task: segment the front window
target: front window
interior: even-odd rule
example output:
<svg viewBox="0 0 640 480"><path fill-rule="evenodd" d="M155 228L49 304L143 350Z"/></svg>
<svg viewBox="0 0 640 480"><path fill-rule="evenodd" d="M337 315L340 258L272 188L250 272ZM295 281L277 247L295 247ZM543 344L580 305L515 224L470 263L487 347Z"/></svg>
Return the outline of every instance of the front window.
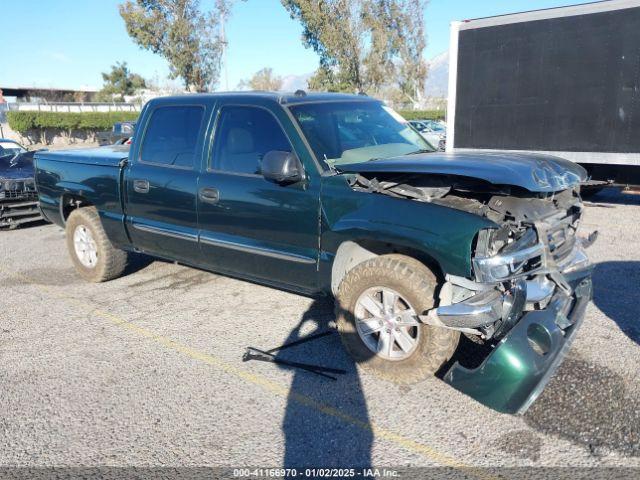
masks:
<svg viewBox="0 0 640 480"><path fill-rule="evenodd" d="M290 109L318 159L323 160L331 166L344 164L364 162L376 159L389 158L419 152L436 150L425 140L398 114L390 108L376 102L356 102L337 102L304 104L290 107Z"/></svg>
<svg viewBox="0 0 640 480"><path fill-rule="evenodd" d="M23 147L16 143L7 141L0 141L0 160L11 160L17 155L26 151Z"/></svg>
<svg viewBox="0 0 640 480"><path fill-rule="evenodd" d="M268 111L261 108L246 106L227 106L222 109L216 130L214 142L213 168L224 172L261 175L261 161L266 153L272 151L292 151L288 139L274 116Z"/></svg>

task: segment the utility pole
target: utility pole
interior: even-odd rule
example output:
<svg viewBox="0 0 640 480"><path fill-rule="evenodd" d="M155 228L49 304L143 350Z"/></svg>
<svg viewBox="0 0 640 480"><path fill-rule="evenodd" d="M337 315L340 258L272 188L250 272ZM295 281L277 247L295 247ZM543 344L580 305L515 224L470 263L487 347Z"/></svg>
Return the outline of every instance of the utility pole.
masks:
<svg viewBox="0 0 640 480"><path fill-rule="evenodd" d="M221 13L221 27L220 31L221 35L222 53L222 60L224 72L225 82L225 90L229 91L228 75L227 58L227 42L225 32L225 24L226 20L225 15L225 10L223 9Z"/></svg>

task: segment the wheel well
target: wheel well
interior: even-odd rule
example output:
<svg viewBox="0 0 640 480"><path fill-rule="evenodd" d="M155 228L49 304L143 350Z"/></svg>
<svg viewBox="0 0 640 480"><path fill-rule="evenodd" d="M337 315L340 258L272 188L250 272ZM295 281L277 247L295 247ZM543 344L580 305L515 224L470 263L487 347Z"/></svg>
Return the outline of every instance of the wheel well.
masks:
<svg viewBox="0 0 640 480"><path fill-rule="evenodd" d="M92 205L91 203L84 198L78 195L70 194L64 194L61 199L60 206L61 212L61 216L65 222L68 218L72 211L78 208L84 207Z"/></svg>
<svg viewBox="0 0 640 480"><path fill-rule="evenodd" d="M435 274L438 279L445 278L437 261L427 254L419 250L390 243L371 240L359 240L357 241L347 241L342 243L338 249L332 266L331 287L333 293L336 294L339 286L343 279L350 270L359 264L372 258L382 255L395 253L405 255L419 261L425 265Z"/></svg>

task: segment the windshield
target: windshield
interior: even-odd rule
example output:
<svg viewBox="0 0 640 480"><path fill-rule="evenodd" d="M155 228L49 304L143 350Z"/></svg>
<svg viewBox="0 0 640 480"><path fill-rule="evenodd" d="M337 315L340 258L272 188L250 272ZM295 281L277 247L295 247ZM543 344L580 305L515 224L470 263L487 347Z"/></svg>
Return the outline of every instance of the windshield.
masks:
<svg viewBox="0 0 640 480"><path fill-rule="evenodd" d="M416 121L409 121L410 125L414 127L418 132L422 132L422 131L427 129L427 127L424 123Z"/></svg>
<svg viewBox="0 0 640 480"><path fill-rule="evenodd" d="M337 165L369 161L374 159L389 158L416 152L435 151L434 147L425 140L398 114L388 107L376 102L336 102L298 105L290 107L290 109L318 159L323 160L330 165Z"/></svg>
<svg viewBox="0 0 640 480"><path fill-rule="evenodd" d="M6 160L7 159L11 159L17 155L26 151L23 147L16 143L5 141L0 141L0 159Z"/></svg>
<svg viewBox="0 0 640 480"><path fill-rule="evenodd" d="M438 133L445 133L446 129L440 122L436 122L432 120L427 121L429 122L423 122L424 126L431 129L431 131Z"/></svg>

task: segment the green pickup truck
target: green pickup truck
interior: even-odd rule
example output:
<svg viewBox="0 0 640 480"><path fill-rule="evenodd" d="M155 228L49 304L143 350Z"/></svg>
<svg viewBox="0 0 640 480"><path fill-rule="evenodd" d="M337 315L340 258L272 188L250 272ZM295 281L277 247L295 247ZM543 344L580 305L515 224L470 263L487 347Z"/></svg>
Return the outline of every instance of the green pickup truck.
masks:
<svg viewBox="0 0 640 480"><path fill-rule="evenodd" d="M561 361L579 326L592 293L591 268L583 249L592 238L582 239L576 234L583 209L578 189L586 174L578 165L551 156L480 153L448 154L436 152L402 117L379 101L360 95L297 93L288 95L258 92L190 95L153 99L143 109L132 146L38 153L36 157L36 183L43 216L66 229L68 251L79 274L90 282L103 282L122 275L131 250L309 295L335 296L337 324L344 346L357 362L396 382L416 382L437 372L447 383L496 410L511 413L524 412L541 391ZM481 359L474 368L454 361L461 335L473 340Z"/></svg>

